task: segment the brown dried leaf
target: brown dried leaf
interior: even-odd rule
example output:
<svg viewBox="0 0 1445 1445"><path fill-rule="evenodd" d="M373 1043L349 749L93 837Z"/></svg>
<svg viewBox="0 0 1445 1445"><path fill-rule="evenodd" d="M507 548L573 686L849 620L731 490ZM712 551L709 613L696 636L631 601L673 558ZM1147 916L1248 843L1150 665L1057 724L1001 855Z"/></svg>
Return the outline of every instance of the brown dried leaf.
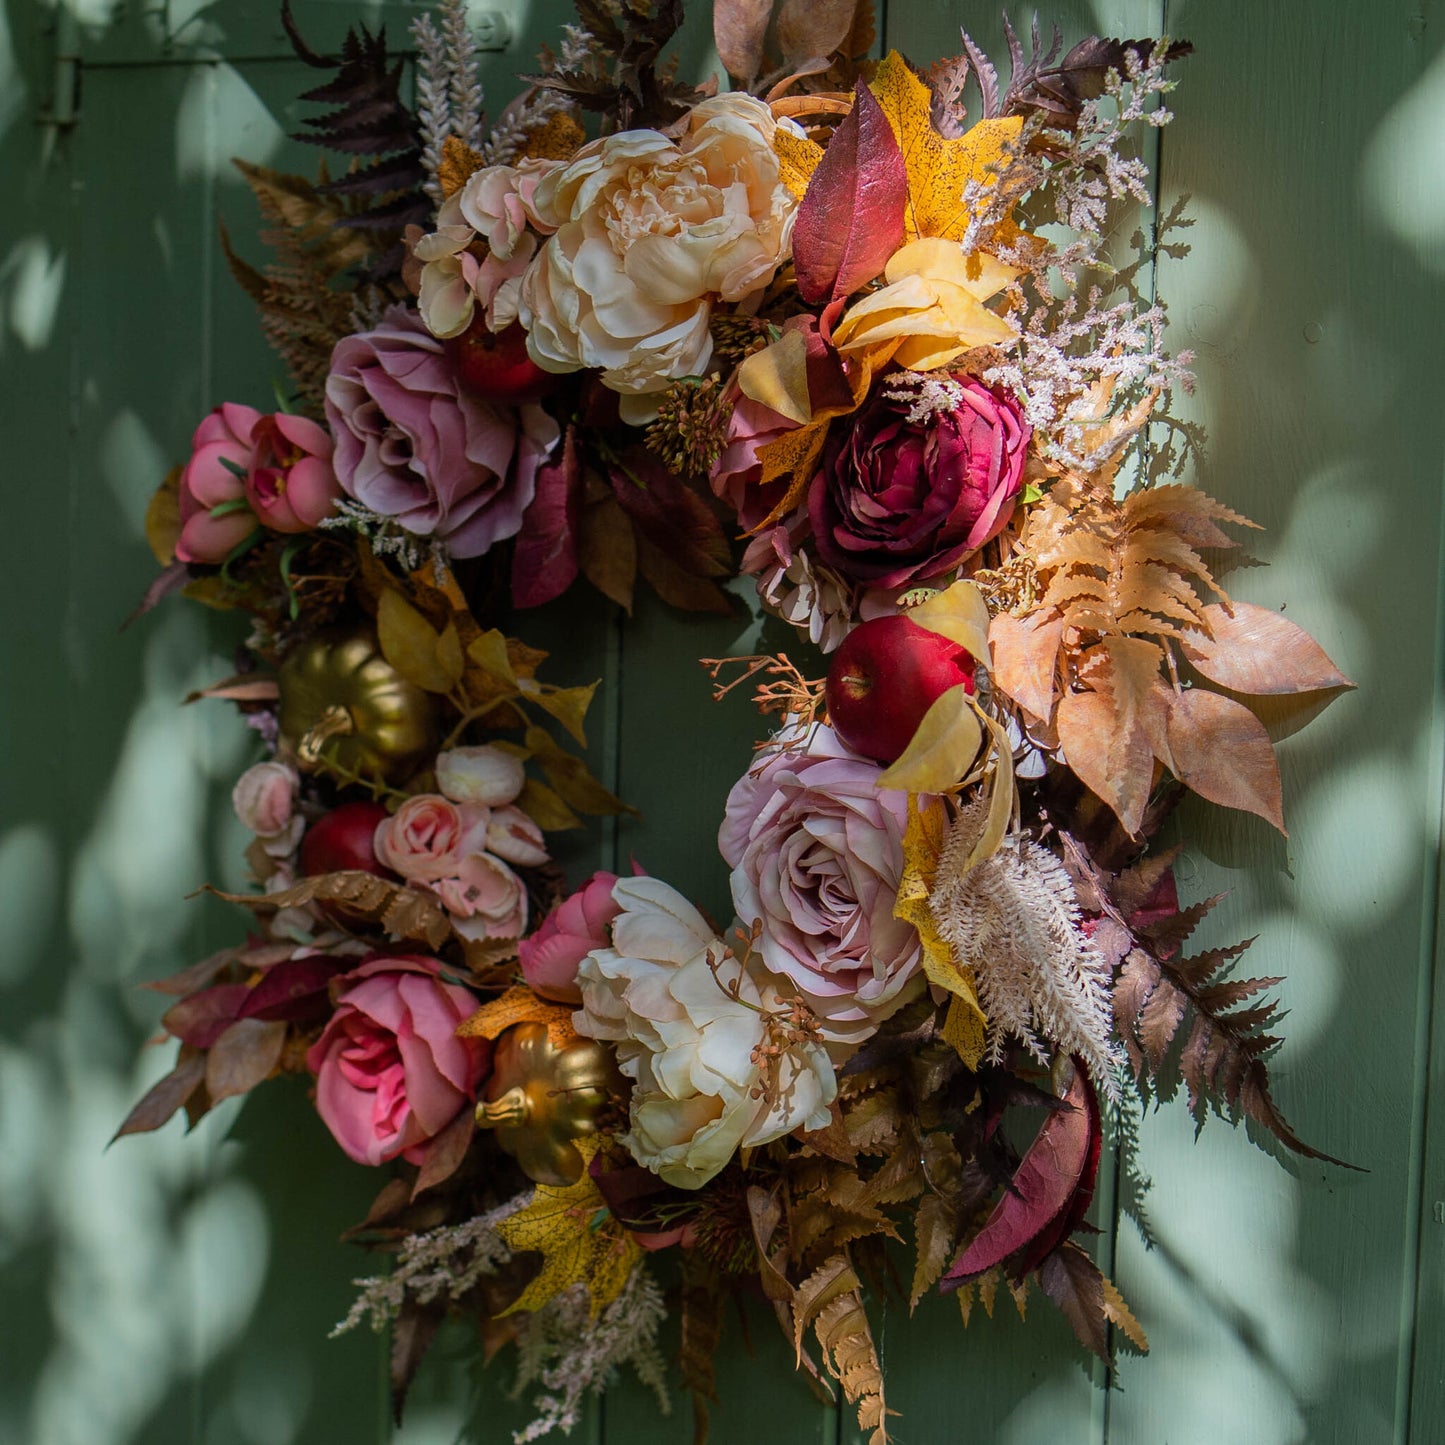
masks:
<svg viewBox="0 0 1445 1445"><path fill-rule="evenodd" d="M564 1048L577 1041L578 1035L571 1022L572 1010L566 1006L547 1002L525 986L517 985L509 989L499 997L483 1005L456 1028L459 1037L478 1037L494 1041L505 1030L515 1024L525 1022L541 1022L545 1024L549 1039L557 1048Z"/></svg>
<svg viewBox="0 0 1445 1445"><path fill-rule="evenodd" d="M1067 692L1060 698L1055 719L1061 746L1069 767L1089 789L1113 809L1127 833L1137 834L1152 785L1154 754L1147 735L1140 727L1121 728L1112 697L1105 692Z"/></svg>
<svg viewBox="0 0 1445 1445"><path fill-rule="evenodd" d="M437 169L436 178L445 199L449 198L462 189L468 179L486 164L483 157L455 135L447 135L443 141L440 162Z"/></svg>
<svg viewBox="0 0 1445 1445"><path fill-rule="evenodd" d="M718 54L729 74L746 88L762 72L765 39L773 9L773 0L715 0L713 9L714 41Z"/></svg>
<svg viewBox="0 0 1445 1445"><path fill-rule="evenodd" d="M1048 619L1038 612L1022 618L1003 613L994 617L989 628L989 639L993 660L993 679L998 687L1035 718L1047 723L1052 718L1057 688L1057 662L1065 625L1064 616Z"/></svg>
<svg viewBox="0 0 1445 1445"><path fill-rule="evenodd" d="M239 702L263 702L276 700L279 695L279 683L274 675L250 673L233 675L207 687L187 694L183 701L186 706L203 699L221 699Z"/></svg>
<svg viewBox="0 0 1445 1445"><path fill-rule="evenodd" d="M411 1195L412 1200L451 1177L463 1161L472 1141L476 1127L473 1109L469 1105L459 1111L453 1120L428 1142Z"/></svg>
<svg viewBox="0 0 1445 1445"><path fill-rule="evenodd" d="M243 1018L234 1023L222 1033L207 1053L205 1072L206 1087L213 1104L226 1098L246 1093L276 1072L280 1064L288 1027L284 1021L267 1021L256 1018Z"/></svg>
<svg viewBox="0 0 1445 1445"><path fill-rule="evenodd" d="M793 67L812 57L828 57L838 51L852 31L858 0L785 0L778 17L776 31L777 40L786 61Z"/></svg>
<svg viewBox="0 0 1445 1445"><path fill-rule="evenodd" d="M1066 1241L1045 1260L1038 1270L1039 1281L1044 1291L1063 1312L1080 1343L1105 1362L1109 1359L1103 1275L1090 1257L1076 1245Z"/></svg>
<svg viewBox="0 0 1445 1445"><path fill-rule="evenodd" d="M592 585L631 615L637 565L637 550L633 524L609 489L598 501L590 501L583 507L579 527L579 566L583 574Z"/></svg>
<svg viewBox="0 0 1445 1445"><path fill-rule="evenodd" d="M1207 630L1191 630L1183 636L1182 653L1207 679L1228 690L1249 695L1274 695L1353 688L1353 684L1338 670L1316 641L1295 623L1264 607L1236 601L1227 609L1215 603L1205 608L1203 616Z"/></svg>
<svg viewBox="0 0 1445 1445"><path fill-rule="evenodd" d="M1180 782L1208 801L1259 815L1287 835L1283 820L1280 775L1271 740L1261 721L1243 704L1201 688L1191 688L1171 697L1168 712L1168 738L1173 772Z"/></svg>
<svg viewBox="0 0 1445 1445"><path fill-rule="evenodd" d="M110 1142L130 1134L153 1131L165 1123L191 1096L202 1083L206 1072L206 1054L198 1052L181 1058L173 1070L152 1086L128 1114Z"/></svg>

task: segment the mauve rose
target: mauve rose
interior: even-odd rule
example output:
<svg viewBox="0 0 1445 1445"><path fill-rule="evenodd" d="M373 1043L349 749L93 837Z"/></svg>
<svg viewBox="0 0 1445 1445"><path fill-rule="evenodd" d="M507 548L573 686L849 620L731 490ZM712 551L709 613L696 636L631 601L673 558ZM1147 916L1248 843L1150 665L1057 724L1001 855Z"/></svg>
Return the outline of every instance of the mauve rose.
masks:
<svg viewBox="0 0 1445 1445"><path fill-rule="evenodd" d="M1002 390L991 390L972 378L956 377L962 396L954 411L935 411L916 423L908 420L912 399L894 399L878 390L852 418L832 431L808 496L809 515L819 556L848 579L874 587L900 587L942 574L972 555L1006 526L1021 487L1031 429L1016 401Z"/></svg>
<svg viewBox="0 0 1445 1445"><path fill-rule="evenodd" d="M551 910L531 936L520 941L517 949L525 982L541 997L578 1006L583 999L575 978L581 961L592 950L611 946L610 925L622 909L612 894L618 875L599 870L580 888Z"/></svg>
<svg viewBox="0 0 1445 1445"><path fill-rule="evenodd" d="M180 477L178 500L182 527L176 546L176 557L183 562L213 564L224 562L229 553L257 528L257 519L246 497L245 479L253 460L253 432L262 415L253 408L235 403L226 403L210 412L193 433L191 456Z"/></svg>
<svg viewBox="0 0 1445 1445"><path fill-rule="evenodd" d="M317 1110L343 1150L358 1163L377 1165L399 1155L419 1164L426 1144L471 1104L490 1064L492 1045L486 1040L456 1037L456 1027L478 1007L476 998L464 987L441 981L438 962L421 956L372 957L341 980L343 988L329 1023L307 1054L307 1066L317 1077Z"/></svg>
<svg viewBox="0 0 1445 1445"><path fill-rule="evenodd" d="M489 821L489 811L467 805L459 806L436 794L419 794L407 799L394 814L378 823L373 839L377 859L407 880L432 883L456 874L468 852L483 846Z"/></svg>
<svg viewBox="0 0 1445 1445"><path fill-rule="evenodd" d="M735 379L729 382L723 393L723 405L728 415L723 448L710 472L710 484L715 494L736 512L740 528L748 532L761 525L785 494L786 486L782 481L761 486L762 463L759 453L763 447L796 427L797 423L741 393Z"/></svg>
<svg viewBox="0 0 1445 1445"><path fill-rule="evenodd" d="M893 909L902 872L907 794L878 787L879 766L850 751L828 727L818 724L801 745L767 751L731 790L718 843L730 869L734 908L745 927L761 921L758 949L769 969L792 980L818 1015L825 1039L848 1043L860 1041L905 1000L909 984L920 976L920 940L913 926L894 917Z"/></svg>
<svg viewBox="0 0 1445 1445"><path fill-rule="evenodd" d="M536 471L560 435L556 422L539 406L496 407L461 385L440 341L431 336L418 316L404 307L392 307L375 330L346 337L334 348L326 389L326 414L336 445L334 467L342 490L374 512L396 519L408 532L438 537L455 557L479 556L497 542L516 534L535 489Z"/></svg>
<svg viewBox="0 0 1445 1445"><path fill-rule="evenodd" d="M315 422L301 416L279 413L259 418L252 432L253 456L244 491L257 517L270 529L287 534L311 531L330 513L341 494L331 463L333 439Z"/></svg>

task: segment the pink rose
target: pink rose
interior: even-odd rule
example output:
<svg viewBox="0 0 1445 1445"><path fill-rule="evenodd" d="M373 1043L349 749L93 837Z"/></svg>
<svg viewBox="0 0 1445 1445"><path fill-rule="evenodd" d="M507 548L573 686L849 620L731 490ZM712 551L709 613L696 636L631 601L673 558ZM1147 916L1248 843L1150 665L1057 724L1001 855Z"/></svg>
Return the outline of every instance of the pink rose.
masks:
<svg viewBox="0 0 1445 1445"><path fill-rule="evenodd" d="M906 988L919 975L920 941L913 926L894 917L893 910L902 870L907 794L878 788L879 765L853 754L828 727L816 724L801 747L768 750L731 791L718 843L731 870L733 904L744 926L762 922L758 948L768 969L793 981L820 1018L825 1038L856 1043L904 1001Z"/></svg>
<svg viewBox="0 0 1445 1445"><path fill-rule="evenodd" d="M485 849L513 865L534 867L546 862L550 856L546 848L541 828L531 817L515 806L507 806L492 809L487 825Z"/></svg>
<svg viewBox="0 0 1445 1445"><path fill-rule="evenodd" d="M378 823L373 840L376 856L381 863L410 881L433 883L456 874L466 854L483 845L489 820L488 810L465 805L459 806L436 794L419 794L407 799L393 815Z"/></svg>
<svg viewBox="0 0 1445 1445"><path fill-rule="evenodd" d="M920 420L909 420L914 401L877 390L853 417L833 428L808 493L808 510L818 556L846 579L876 588L904 587L944 573L971 556L1006 526L1021 488L1031 430L1018 403L1004 390L991 390L970 377L953 378L961 397L953 411L931 411Z"/></svg>
<svg viewBox="0 0 1445 1445"><path fill-rule="evenodd" d="M253 432L261 413L241 404L226 403L212 411L197 428L192 439L192 454L180 477L179 504L182 527L176 546L176 557L183 562L210 564L223 563L229 554L257 528L257 519L246 496L245 480L253 459Z"/></svg>
<svg viewBox="0 0 1445 1445"><path fill-rule="evenodd" d="M536 471L560 435L556 422L539 406L497 407L462 386L441 342L432 336L415 313L399 306L390 308L376 330L346 337L334 348L326 390L326 414L336 445L334 464L341 489L372 511L397 520L408 532L439 538L456 558L482 555L496 542L516 534L535 489Z"/></svg>
<svg viewBox="0 0 1445 1445"><path fill-rule="evenodd" d="M612 896L618 875L598 870L582 887L553 908L532 935L518 943L519 960L526 983L537 993L556 1002L580 1005L583 999L575 978L582 959L592 950L611 946L610 925L622 910Z"/></svg>
<svg viewBox="0 0 1445 1445"><path fill-rule="evenodd" d="M246 495L257 517L270 529L287 534L311 531L330 513L341 492L331 465L333 439L315 422L301 416L279 413L259 418L252 432L254 451L245 486Z"/></svg>
<svg viewBox="0 0 1445 1445"><path fill-rule="evenodd" d="M246 770L237 781L232 792L233 807L241 823L263 840L288 836L293 847L305 825L295 814L295 804L301 780L295 768L280 762L268 761L255 764Z"/></svg>
<svg viewBox="0 0 1445 1445"><path fill-rule="evenodd" d="M797 424L763 404L741 394L734 378L723 391L723 406L729 413L723 448L710 473L710 483L715 494L736 512L740 529L751 530L762 524L786 492L786 484L781 482L761 486L762 463L759 453L763 447L795 428Z"/></svg>
<svg viewBox="0 0 1445 1445"><path fill-rule="evenodd" d="M462 860L454 876L438 880L433 886L452 918L455 931L465 939L516 939L525 931L528 913L527 890L514 872L501 860L484 851L474 851Z"/></svg>
<svg viewBox="0 0 1445 1445"><path fill-rule="evenodd" d="M486 1040L456 1037L457 1026L477 1008L477 1000L466 988L441 981L438 962L427 957L372 957L342 979L344 987L329 1023L307 1054L307 1066L317 1077L317 1110L343 1150L356 1162L377 1165L399 1155L416 1164L422 1160L424 1145L472 1103L490 1064L492 1045Z"/></svg>

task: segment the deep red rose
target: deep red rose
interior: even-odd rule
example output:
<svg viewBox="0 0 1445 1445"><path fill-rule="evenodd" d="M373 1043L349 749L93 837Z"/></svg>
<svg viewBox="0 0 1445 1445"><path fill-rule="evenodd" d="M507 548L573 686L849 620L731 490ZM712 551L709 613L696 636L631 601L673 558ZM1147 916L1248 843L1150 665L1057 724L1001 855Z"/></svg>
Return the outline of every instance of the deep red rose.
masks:
<svg viewBox="0 0 1445 1445"><path fill-rule="evenodd" d="M910 585L949 571L978 550L1005 527L1020 489L1031 430L1018 403L1005 390L988 388L972 378L957 377L963 396L954 411L933 411L919 422L908 421L912 399L892 399L879 389L847 423L834 428L809 491L809 514L819 557L849 580L884 589Z"/></svg>

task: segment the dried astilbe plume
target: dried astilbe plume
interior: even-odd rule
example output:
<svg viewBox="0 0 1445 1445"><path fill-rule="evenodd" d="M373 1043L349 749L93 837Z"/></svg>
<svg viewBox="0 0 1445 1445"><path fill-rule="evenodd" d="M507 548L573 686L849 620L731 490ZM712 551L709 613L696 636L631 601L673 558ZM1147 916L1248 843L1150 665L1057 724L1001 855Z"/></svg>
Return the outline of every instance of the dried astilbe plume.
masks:
<svg viewBox="0 0 1445 1445"><path fill-rule="evenodd" d="M989 1060L1000 1063L1008 1035L1022 1040L1041 1062L1047 1062L1053 1049L1083 1057L1094 1081L1113 1100L1119 1096L1120 1051L1113 1040L1109 964L1082 933L1078 903L1064 866L1041 845L1020 836L1005 841L998 851L965 873L962 868L984 830L989 803L983 798L964 806L945 843L928 903L938 932L952 948L959 964L974 971L980 1000L989 1021Z"/></svg>

